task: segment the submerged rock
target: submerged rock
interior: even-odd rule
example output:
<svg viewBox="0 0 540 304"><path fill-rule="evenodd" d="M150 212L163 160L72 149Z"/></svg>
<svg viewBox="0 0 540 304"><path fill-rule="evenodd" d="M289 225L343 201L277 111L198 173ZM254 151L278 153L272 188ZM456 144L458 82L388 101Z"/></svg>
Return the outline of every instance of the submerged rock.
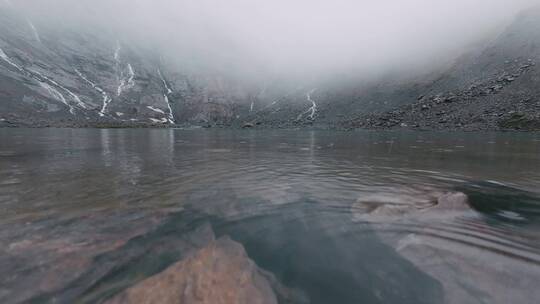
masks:
<svg viewBox="0 0 540 304"><path fill-rule="evenodd" d="M467 195L461 192L452 192L439 197L437 201L437 206L433 209L437 210L454 211L466 211L471 210L468 203L468 199Z"/></svg>
<svg viewBox="0 0 540 304"><path fill-rule="evenodd" d="M385 196L377 199L368 199L362 198L352 205L351 211L356 220L364 220L370 222L378 222L393 221L405 218L440 218L451 217L472 211L468 203L468 198L466 194L459 192L452 192L444 194L437 192L426 193L425 197L418 197L406 196L402 199L396 198L391 199ZM387 198L387 200L381 200Z"/></svg>
<svg viewBox="0 0 540 304"><path fill-rule="evenodd" d="M266 274L260 271L256 265L249 259L242 245L226 237L224 237L210 243L209 245L183 260L171 266L164 271L143 281L105 302L109 304L132 303L158 303L162 304L175 303L242 304L275 304L277 300Z"/></svg>
<svg viewBox="0 0 540 304"><path fill-rule="evenodd" d="M422 216L414 217L410 229L400 229L397 225L390 231L377 232L380 239L422 271L441 283L444 290L444 303L524 303L529 303L540 296L540 291L534 286L540 279L540 268L536 254L524 249L523 245L517 245L521 238L519 227L525 225L534 213L529 211L537 209L538 198L531 194L496 182L481 182L463 185L453 192L442 195L437 199L437 204ZM500 230L500 224L513 225L513 234L503 234ZM464 215L481 215L476 217L458 218Z"/></svg>

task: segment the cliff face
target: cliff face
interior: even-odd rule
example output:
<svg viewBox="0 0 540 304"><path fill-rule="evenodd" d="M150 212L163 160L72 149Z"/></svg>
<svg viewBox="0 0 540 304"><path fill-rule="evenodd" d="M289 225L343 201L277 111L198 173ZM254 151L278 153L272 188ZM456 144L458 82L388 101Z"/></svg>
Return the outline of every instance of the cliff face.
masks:
<svg viewBox="0 0 540 304"><path fill-rule="evenodd" d="M63 29L34 21L19 11L12 10L8 4L2 3L0 11L0 98L0 124L30 126L95 126L106 125L121 126L170 125L188 123L228 122L234 117L233 113L238 104L247 104L248 94L245 88L216 74L184 74L160 58L161 54L133 45L110 33L96 28L94 32Z"/></svg>

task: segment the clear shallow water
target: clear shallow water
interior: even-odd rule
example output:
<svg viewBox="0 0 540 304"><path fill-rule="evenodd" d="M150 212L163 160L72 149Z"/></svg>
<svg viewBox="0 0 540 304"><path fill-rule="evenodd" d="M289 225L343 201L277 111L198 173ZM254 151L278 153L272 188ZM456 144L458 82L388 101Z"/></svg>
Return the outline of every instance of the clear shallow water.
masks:
<svg viewBox="0 0 540 304"><path fill-rule="evenodd" d="M474 133L324 132L294 131L138 130L0 129L0 302L98 302L182 259L187 249L205 241L193 231L209 223L217 236L228 235L245 246L248 255L262 268L273 273L283 285L304 291L312 303L534 303L539 296L540 265L540 135L511 133ZM468 194L470 204L442 209L437 198L456 192Z"/></svg>

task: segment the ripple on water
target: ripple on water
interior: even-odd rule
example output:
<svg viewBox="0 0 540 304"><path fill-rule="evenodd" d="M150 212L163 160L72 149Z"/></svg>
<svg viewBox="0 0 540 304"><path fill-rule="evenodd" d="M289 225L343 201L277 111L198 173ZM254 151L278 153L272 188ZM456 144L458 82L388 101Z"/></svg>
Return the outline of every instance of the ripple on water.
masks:
<svg viewBox="0 0 540 304"><path fill-rule="evenodd" d="M533 168L538 162L538 145L527 139L525 145L511 136L498 135L494 145L477 145L485 136L464 135L456 139L453 135L362 133L274 133L189 131L153 130L109 130L97 133L87 130L17 131L17 141L1 132L0 139L16 157L0 157L0 246L8 254L0 255L0 271L6 275L0 278L0 302L5 303L56 298L67 301L77 298L93 302L124 289L182 259L188 248L204 247L208 235L196 229L209 226L217 237L228 236L243 245L254 263L273 274L283 285L305 291L314 303L528 303L540 297L536 284L540 279L539 197L536 190L540 176Z"/></svg>

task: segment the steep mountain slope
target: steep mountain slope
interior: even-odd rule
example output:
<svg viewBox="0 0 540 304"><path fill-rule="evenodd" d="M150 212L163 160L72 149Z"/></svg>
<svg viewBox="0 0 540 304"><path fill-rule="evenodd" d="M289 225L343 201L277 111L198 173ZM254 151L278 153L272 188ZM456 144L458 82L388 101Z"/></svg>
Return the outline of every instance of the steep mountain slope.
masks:
<svg viewBox="0 0 540 304"><path fill-rule="evenodd" d="M261 75L252 79L237 77L219 70L188 68L161 54L150 45L137 44L106 28L71 29L36 20L13 8L6 2L0 2L0 117L0 126L72 126L76 127L199 126L213 126L255 128L336 128L343 129L366 128L391 128L491 130L508 129L540 129L540 71L535 63L540 62L540 8L525 12L485 49L463 56L454 64L446 68L408 75L390 73L386 76L349 78L318 80L292 80L274 75Z"/></svg>
<svg viewBox="0 0 540 304"><path fill-rule="evenodd" d="M61 32L35 25L29 19L5 9L0 19L5 30L1 34L0 47L2 95L2 112L8 114L3 118L31 124L50 121L61 122L107 121L117 114L112 105L131 99L139 87L151 87L155 90L160 88L160 83L148 76L152 65L146 62L140 62L129 50L123 49L120 42L109 41L100 37L88 35L79 35L72 32ZM137 101L141 103L150 96L139 96ZM157 102L152 99L151 106Z"/></svg>
<svg viewBox="0 0 540 304"><path fill-rule="evenodd" d="M410 104L395 109L382 114L368 115L343 123L348 127L380 128L395 128L410 127L424 129L498 130L503 129L540 130L540 70L537 64L540 60L540 7L521 13L508 28L480 54L463 58L450 70L445 73L438 79L424 88L417 96L417 100L410 100Z"/></svg>
<svg viewBox="0 0 540 304"><path fill-rule="evenodd" d="M226 123L236 117L233 113L240 103L249 108L247 89L236 83L217 74L181 74L181 70L164 61L159 54L124 41L104 29L96 29L92 31L68 30L32 21L22 13L14 10L6 3L0 1L0 64L0 126L127 126L170 125L188 123Z"/></svg>

